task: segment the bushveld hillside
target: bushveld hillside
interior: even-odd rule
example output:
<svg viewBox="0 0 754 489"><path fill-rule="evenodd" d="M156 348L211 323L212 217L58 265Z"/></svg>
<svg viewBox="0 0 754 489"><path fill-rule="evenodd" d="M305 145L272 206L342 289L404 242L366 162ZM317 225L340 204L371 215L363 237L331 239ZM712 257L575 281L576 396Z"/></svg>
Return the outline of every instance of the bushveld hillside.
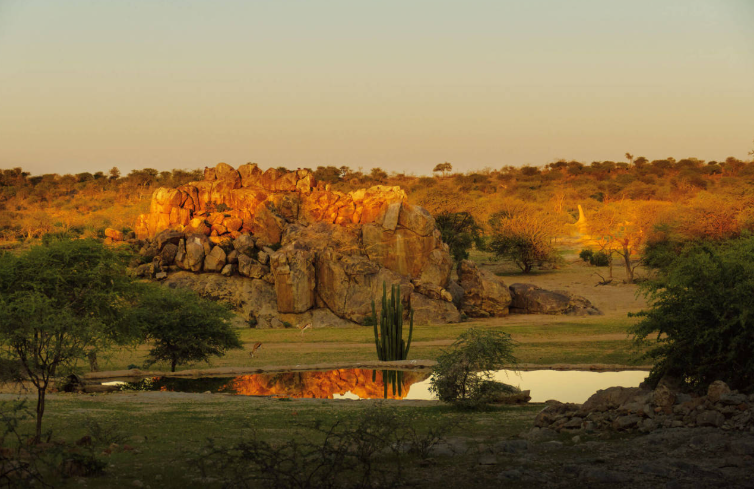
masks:
<svg viewBox="0 0 754 489"><path fill-rule="evenodd" d="M436 165L434 177L391 173L375 167L368 173L346 167L319 167L312 170L316 180L330 184L333 190L346 192L374 185L401 186L408 195L408 199L436 215L445 212L469 212L487 232L493 231L490 218L496 214L537 216L554 226L575 223L578 218L578 205L582 206L588 221L598 228L627 222L635 223L644 241L672 235L682 239L705 238L724 239L754 228L754 163L731 158L707 162L694 158L653 160L627 155L626 162L603 161L588 163L562 160L542 166L507 167L466 173L453 173L451 164ZM0 171L0 239L7 244L38 237L48 232L71 231L86 235L101 235L107 226L128 231L135 227L138 216L147 212L153 191L159 187L175 187L202 179L203 170L162 172L152 169L135 170L123 177L117 167L105 172L60 175L52 174L33 176L19 168ZM288 172L287 168L278 168L281 173Z"/></svg>

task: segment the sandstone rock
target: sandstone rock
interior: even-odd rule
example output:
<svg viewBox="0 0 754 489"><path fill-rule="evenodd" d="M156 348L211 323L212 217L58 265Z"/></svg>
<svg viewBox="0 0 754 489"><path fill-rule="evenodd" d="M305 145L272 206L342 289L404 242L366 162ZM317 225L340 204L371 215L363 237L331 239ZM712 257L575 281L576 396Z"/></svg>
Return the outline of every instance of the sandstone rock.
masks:
<svg viewBox="0 0 754 489"><path fill-rule="evenodd" d="M263 251L259 251L257 255L257 261L262 264L267 264L269 260L269 255L267 252Z"/></svg>
<svg viewBox="0 0 754 489"><path fill-rule="evenodd" d="M532 284L518 283L510 285L511 301L511 312L534 314L537 313L550 314L589 315L601 313L589 303L586 299L566 293L545 290Z"/></svg>
<svg viewBox="0 0 754 489"><path fill-rule="evenodd" d="M160 254L162 263L166 265L172 264L175 260L178 250L178 245L171 243L167 243L162 249ZM182 241L180 239L179 243Z"/></svg>
<svg viewBox="0 0 754 489"><path fill-rule="evenodd" d="M414 286L405 278L379 266L365 257L357 255L344 255L330 249L317 254L316 269L317 293L324 304L338 316L362 324L367 316L371 316L371 302L375 299L377 314L381 309L381 300L384 281L389 293L390 287L394 284L401 284L401 299L408 313L409 298Z"/></svg>
<svg viewBox="0 0 754 489"><path fill-rule="evenodd" d="M421 236L408 229L397 229L393 231L386 231L381 226L372 224L362 226L362 240L364 249L370 260L374 261L396 273L413 278L419 278L425 265L429 260L429 256L435 249L438 243L434 235Z"/></svg>
<svg viewBox="0 0 754 489"><path fill-rule="evenodd" d="M105 236L112 239L114 241L121 241L125 238L124 237L122 232L111 228L106 228L104 232Z"/></svg>
<svg viewBox="0 0 754 489"><path fill-rule="evenodd" d="M648 392L638 387L631 388L621 387L611 387L603 390L599 390L588 399L581 407L580 411L584 413L593 412L602 412L618 408L624 404L640 396L646 396Z"/></svg>
<svg viewBox="0 0 754 489"><path fill-rule="evenodd" d="M221 275L226 277L230 277L235 271L235 265L231 264L226 264L223 268L221 272Z"/></svg>
<svg viewBox="0 0 754 489"><path fill-rule="evenodd" d="M460 322L461 318L460 313L452 303L444 300L432 299L421 294L415 292L410 295L410 302L411 310L414 315L414 325L429 324L443 324Z"/></svg>
<svg viewBox="0 0 754 489"><path fill-rule="evenodd" d="M398 201L399 202L393 202L385 206L384 211L377 219L376 222L382 225L384 229L394 231L398 224L400 211L401 213L402 202Z"/></svg>
<svg viewBox="0 0 754 489"><path fill-rule="evenodd" d="M613 428L617 430L622 430L631 428L637 426L641 419L638 415L629 415L627 416L621 416L616 418L613 422Z"/></svg>
<svg viewBox="0 0 754 489"><path fill-rule="evenodd" d="M274 211L269 204L264 203L258 207L252 223L252 229L258 243L263 246L279 243L281 239L283 230L286 225L285 219Z"/></svg>
<svg viewBox="0 0 754 489"><path fill-rule="evenodd" d="M461 303L461 311L472 317L491 317L506 316L511 302L510 293L502 280L487 270L480 270L472 261L464 260L458 264L458 273L460 284L464 291Z"/></svg>
<svg viewBox="0 0 754 489"><path fill-rule="evenodd" d="M192 236L187 238L185 244L186 253L185 260L182 262L186 265L182 268L195 272L197 272L201 270L204 263L205 255L205 246L199 236Z"/></svg>
<svg viewBox="0 0 754 489"><path fill-rule="evenodd" d="M428 211L420 207L407 204L401 206L399 215L398 224L412 231L420 236L428 236L432 234L436 227L434 219Z"/></svg>
<svg viewBox="0 0 754 489"><path fill-rule="evenodd" d="M181 239L179 243L177 248L176 255L174 259L174 263L180 268L186 270L190 269L187 258L186 250L186 246L185 239Z"/></svg>
<svg viewBox="0 0 754 489"><path fill-rule="evenodd" d="M722 381L718 380L711 383L708 388L707 395L708 399L712 402L719 402L721 395L730 393L731 391L727 384Z"/></svg>
<svg viewBox="0 0 754 489"><path fill-rule="evenodd" d="M183 232L171 229L166 229L156 234L154 240L157 244L157 248L161 250L165 246L170 243L177 245L180 241L185 236Z"/></svg>
<svg viewBox="0 0 754 489"><path fill-rule="evenodd" d="M226 254L223 249L219 246L215 246L211 251L205 258L204 263L204 270L208 272L220 272L226 264Z"/></svg>
<svg viewBox="0 0 754 489"><path fill-rule="evenodd" d="M360 238L360 234L357 228L334 225L318 222L308 226L304 226L300 224L292 224L287 227L281 240L281 245L284 247L294 243L304 244L308 248L317 251L322 251L328 248L332 249L340 253L349 254L362 254Z"/></svg>
<svg viewBox="0 0 754 489"><path fill-rule="evenodd" d="M700 414L696 416L696 424L699 426L709 426L718 427L722 426L725 421L725 416L721 413L717 411L711 410L700 412Z"/></svg>
<svg viewBox="0 0 754 489"><path fill-rule="evenodd" d="M422 268L420 276L421 282L428 284L435 284L443 288L447 287L450 278L452 267L452 260L448 251L450 250L437 248L430 252L426 262Z"/></svg>
<svg viewBox="0 0 754 489"><path fill-rule="evenodd" d="M669 388L669 387L665 385L661 385L653 391L652 397L652 401L655 406L665 409L672 409L672 407L675 403L676 399L676 393Z"/></svg>
<svg viewBox="0 0 754 489"><path fill-rule="evenodd" d="M162 283L172 288L179 287L191 289L205 297L226 302L241 312L245 320L253 318L256 322L256 328L283 327L278 317L275 293L272 285L260 280L251 280L238 276L224 277L219 274L193 274L186 272L177 272L172 274Z"/></svg>
<svg viewBox="0 0 754 489"><path fill-rule="evenodd" d="M292 245L277 252L270 257L270 268L274 276L278 308L280 312L300 313L312 308L315 303L314 289L316 285L314 264L315 254L309 250L297 249Z"/></svg>
<svg viewBox="0 0 754 489"><path fill-rule="evenodd" d="M446 289L450 294L452 298L452 301L456 308L460 308L464 293L463 289L456 281L450 280Z"/></svg>
<svg viewBox="0 0 754 489"><path fill-rule="evenodd" d="M226 258L226 262L230 264L237 264L238 262L238 258L239 252L234 249L228 253L227 254Z"/></svg>
<svg viewBox="0 0 754 489"><path fill-rule="evenodd" d="M415 291L431 299L452 302L452 295L446 290L435 284L427 284L420 281L412 281Z"/></svg>
<svg viewBox="0 0 754 489"><path fill-rule="evenodd" d="M255 245L254 239L249 233L244 233L240 235L232 242L233 246L237 252L250 256L253 254Z"/></svg>
<svg viewBox="0 0 754 489"><path fill-rule="evenodd" d="M241 275L252 278L259 279L270 273L270 268L245 255L238 255L238 270Z"/></svg>

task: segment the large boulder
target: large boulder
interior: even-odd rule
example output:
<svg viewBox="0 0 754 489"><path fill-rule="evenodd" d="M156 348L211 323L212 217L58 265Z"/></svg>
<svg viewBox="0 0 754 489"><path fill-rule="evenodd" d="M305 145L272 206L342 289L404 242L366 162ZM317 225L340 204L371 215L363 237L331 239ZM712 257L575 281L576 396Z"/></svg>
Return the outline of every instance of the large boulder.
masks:
<svg viewBox="0 0 754 489"><path fill-rule="evenodd" d="M411 311L414 315L414 325L431 324L443 324L460 322L461 318L460 313L453 303L440 299L434 299L415 292L410 295L410 303Z"/></svg>
<svg viewBox="0 0 754 489"><path fill-rule="evenodd" d="M381 300L384 283L389 292L392 285L401 285L401 299L407 311L410 295L413 291L413 285L405 278L379 266L375 263L362 256L341 254L333 250L327 250L318 254L316 265L317 290L318 296L327 307L340 317L362 324L365 318L371 315L371 303L374 299L377 312L381 311Z"/></svg>
<svg viewBox="0 0 754 489"><path fill-rule="evenodd" d="M202 240L200 236L190 236L185 241L185 260L182 260L182 264L178 263L181 268L195 272L201 271L204 263L205 255L205 249L204 240Z"/></svg>
<svg viewBox="0 0 754 489"><path fill-rule="evenodd" d="M394 231L389 231L376 224L367 224L362 227L362 238L364 249L370 260L374 261L387 268L399 274L413 278L419 278L425 266L429 260L430 255L436 248L438 244L437 238L433 234L422 236L408 229L399 228Z"/></svg>
<svg viewBox="0 0 754 489"><path fill-rule="evenodd" d="M461 311L471 317L498 317L508 315L511 298L508 288L502 280L489 271L480 269L470 260L462 260L458 265L459 284L464 291L461 301Z"/></svg>
<svg viewBox="0 0 754 489"><path fill-rule="evenodd" d="M214 246L211 251L205 258L204 263L204 270L207 272L221 272L226 264L226 254L221 246Z"/></svg>
<svg viewBox="0 0 754 489"><path fill-rule="evenodd" d="M264 265L244 254L239 254L237 257L238 270L241 275L251 278L261 279L271 271L268 266Z"/></svg>
<svg viewBox="0 0 754 489"><path fill-rule="evenodd" d="M566 292L545 290L533 284L517 283L509 287L512 301L510 307L512 313L541 314L593 315L603 314L583 297L573 295Z"/></svg>
<svg viewBox="0 0 754 489"><path fill-rule="evenodd" d="M303 313L295 314L292 313L280 314L280 320L291 324L292 326L300 328L308 324L312 324L312 328L320 328L324 327L333 328L341 328L354 326L356 323L340 317L336 315L326 307L311 309Z"/></svg>
<svg viewBox="0 0 754 489"><path fill-rule="evenodd" d="M171 288L179 287L191 289L203 296L211 299L226 302L240 312L244 320L254 324L256 328L282 328L283 324L278 317L277 304L274 287L270 284L261 280L253 280L237 276L226 277L219 274L194 274L186 272L177 272L172 274L162 283Z"/></svg>
<svg viewBox="0 0 754 489"><path fill-rule="evenodd" d="M435 221L429 212L421 207L404 203L400 209L398 220L398 224L403 227L408 229L421 236L428 236L432 234L436 227Z"/></svg>
<svg viewBox="0 0 754 489"><path fill-rule="evenodd" d="M421 282L426 284L431 283L443 288L447 286L449 282L452 269L452 260L447 245L443 244L441 248L437 248L430 252L426 262L423 267L419 278Z"/></svg>
<svg viewBox="0 0 754 489"><path fill-rule="evenodd" d="M301 249L292 245L273 254L270 258L270 267L275 280L275 287L277 298L278 310L283 313L302 313L315 305L315 295L314 290L316 285L314 264L315 254L309 250Z"/></svg>

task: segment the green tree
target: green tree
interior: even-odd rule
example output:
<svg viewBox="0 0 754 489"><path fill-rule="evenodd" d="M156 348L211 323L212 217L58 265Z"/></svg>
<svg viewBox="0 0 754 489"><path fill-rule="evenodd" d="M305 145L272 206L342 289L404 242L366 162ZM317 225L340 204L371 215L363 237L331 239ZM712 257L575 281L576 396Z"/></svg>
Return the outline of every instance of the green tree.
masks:
<svg viewBox="0 0 754 489"><path fill-rule="evenodd" d="M514 344L509 334L500 331L471 328L460 335L453 344L451 350L443 352L437 359L437 365L434 367L430 390L436 394L441 401L476 405L488 402L501 393L512 393L518 390L514 387L492 380L494 371L516 367L517 361L513 354Z"/></svg>
<svg viewBox="0 0 754 489"><path fill-rule="evenodd" d="M435 166L433 170L434 173L441 172L445 177L451 170L452 172L452 164L448 162L443 162L445 163L440 163Z"/></svg>
<svg viewBox="0 0 754 489"><path fill-rule="evenodd" d="M750 236L720 243L689 243L679 255L658 272L656 277L639 285L649 300L650 308L637 314L642 320L631 329L638 345L651 347L646 355L655 361L648 380L655 385L666 375L683 380L691 390L704 391L714 380L725 380L732 388L754 392L754 356L751 349L754 342L754 250L754 237Z"/></svg>
<svg viewBox="0 0 754 489"><path fill-rule="evenodd" d="M152 364L158 361L170 361L171 371L175 371L177 365L202 361L208 361L211 356L223 356L228 349L243 348L238 336L230 326L231 312L227 305L206 299L189 290L183 289L170 289L148 283L142 290L137 306L130 311L129 320L140 328L152 343L148 363Z"/></svg>
<svg viewBox="0 0 754 489"><path fill-rule="evenodd" d="M85 359L88 353L104 349L115 343L123 344L134 340L137 336L136 330L122 319L124 310L134 298L135 288L125 272L125 257L93 240L73 240L64 236L46 239L43 243L18 256L7 253L0 255L0 346L4 355L21 363L25 373L38 391L36 411L36 440L40 439L46 393L51 381L65 368L73 368L77 361Z"/></svg>
<svg viewBox="0 0 754 489"><path fill-rule="evenodd" d="M444 243L448 244L453 259L457 262L468 258L469 254L468 251L475 243L478 249L484 249L485 245L482 233L482 229L477 223L472 215L468 212L447 212L447 211L435 216L436 224L441 233L442 239Z"/></svg>
<svg viewBox="0 0 754 489"><path fill-rule="evenodd" d="M545 213L523 210L497 212L489 221L493 231L488 248L499 257L513 261L524 273L529 273L535 264L555 263L560 259L553 245L554 239L559 229L559 225L553 217Z"/></svg>

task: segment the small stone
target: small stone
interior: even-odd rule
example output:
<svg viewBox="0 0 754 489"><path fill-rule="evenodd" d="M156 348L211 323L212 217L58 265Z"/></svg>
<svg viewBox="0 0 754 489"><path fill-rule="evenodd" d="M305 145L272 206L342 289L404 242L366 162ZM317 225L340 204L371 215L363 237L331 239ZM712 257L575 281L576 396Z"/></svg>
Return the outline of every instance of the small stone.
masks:
<svg viewBox="0 0 754 489"><path fill-rule="evenodd" d="M700 426L709 426L718 427L722 426L725 421L725 416L721 413L717 411L704 411L697 416L696 420L696 424Z"/></svg>
<svg viewBox="0 0 754 489"><path fill-rule="evenodd" d="M165 272L159 272L155 274L155 279L159 280L163 280L167 278L167 273Z"/></svg>
<svg viewBox="0 0 754 489"><path fill-rule="evenodd" d="M131 485L135 487L141 488L144 487L144 483L140 480L134 480Z"/></svg>
<svg viewBox="0 0 754 489"><path fill-rule="evenodd" d="M710 384L708 388L707 395L708 399L713 403L718 402L723 394L727 394L731 392L727 384L722 381L718 380Z"/></svg>
<svg viewBox="0 0 754 489"><path fill-rule="evenodd" d="M493 454L485 453L480 457L479 461L479 465L497 465L497 462L498 463L496 458Z"/></svg>
<svg viewBox="0 0 754 489"><path fill-rule="evenodd" d="M572 439L571 439L574 444L577 444L581 442L581 437L577 435L577 436L572 437Z"/></svg>

